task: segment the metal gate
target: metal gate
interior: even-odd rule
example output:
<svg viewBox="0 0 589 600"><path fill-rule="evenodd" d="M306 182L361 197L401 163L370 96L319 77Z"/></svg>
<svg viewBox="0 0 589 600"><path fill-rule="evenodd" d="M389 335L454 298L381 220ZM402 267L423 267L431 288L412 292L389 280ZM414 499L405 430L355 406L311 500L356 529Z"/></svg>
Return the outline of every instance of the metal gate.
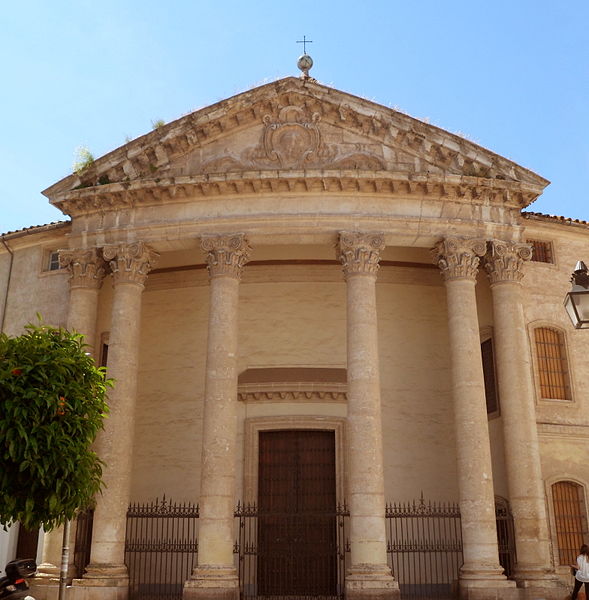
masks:
<svg viewBox="0 0 589 600"><path fill-rule="evenodd" d="M512 516L508 501L501 497L495 496L495 510L497 534L499 553L499 562L503 569L507 578L512 577L516 559L513 516Z"/></svg>
<svg viewBox="0 0 589 600"><path fill-rule="evenodd" d="M73 565L74 563L74 576L81 579L90 560L90 556L92 535L94 509L88 509L79 513L76 518L76 528Z"/></svg>
<svg viewBox="0 0 589 600"><path fill-rule="evenodd" d="M291 596L339 600L343 599L346 562L346 554L349 550L347 542L347 519L349 513L346 505L338 505L334 510L302 515L310 528L314 522L320 524L326 521L334 524L333 540L329 556L318 556L316 560L298 562L295 539L282 547L284 552L277 560L294 566L298 576L312 590L314 581L325 582L324 569L333 570L332 575L336 583L334 590L327 595L320 590L312 595L306 594L293 594L291 589L286 589L290 582L277 579L272 581L273 589L272 597L280 597ZM302 518L298 516L280 515L273 514L269 516L261 513L255 504L238 504L235 514L239 524L238 537L234 550L237 555L241 596L241 600L254 600L263 592L258 589L260 549L258 544L260 530L266 518L284 520L289 530L288 521ZM298 566L304 570L299 572Z"/></svg>
<svg viewBox="0 0 589 600"><path fill-rule="evenodd" d="M129 600L181 600L184 582L189 578L196 563L198 549L197 536L197 525L199 513L198 505L190 503L172 503L164 497L161 502L157 499L150 504L130 504L127 516L127 525L125 549L125 560L129 573Z"/></svg>
<svg viewBox="0 0 589 600"><path fill-rule="evenodd" d="M425 501L422 494L418 501L386 504L387 535L387 550L393 574L399 583L402 599L450 599L455 597L456 587L460 567L463 563L460 512L457 504Z"/></svg>

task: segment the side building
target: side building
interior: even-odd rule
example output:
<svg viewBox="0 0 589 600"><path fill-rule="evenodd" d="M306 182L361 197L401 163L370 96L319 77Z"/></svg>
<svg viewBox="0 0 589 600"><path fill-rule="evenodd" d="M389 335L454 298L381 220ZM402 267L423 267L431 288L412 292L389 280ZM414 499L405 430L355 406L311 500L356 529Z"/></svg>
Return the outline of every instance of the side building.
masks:
<svg viewBox="0 0 589 600"><path fill-rule="evenodd" d="M97 359L117 381L110 395L111 414L96 446L106 463L104 493L78 523L70 597L80 599L316 597L363 598L561 599L570 583L569 567L583 542L588 543L589 333L573 328L562 305L573 266L589 252L589 224L525 211L549 183L542 177L467 140L403 114L306 79L287 78L238 95L188 115L132 141L45 190L44 194L72 220L0 236L0 314L3 332L16 335L40 312L46 322L82 331ZM62 534L44 535L36 598L54 598ZM16 527L5 544L7 557L16 552Z"/></svg>

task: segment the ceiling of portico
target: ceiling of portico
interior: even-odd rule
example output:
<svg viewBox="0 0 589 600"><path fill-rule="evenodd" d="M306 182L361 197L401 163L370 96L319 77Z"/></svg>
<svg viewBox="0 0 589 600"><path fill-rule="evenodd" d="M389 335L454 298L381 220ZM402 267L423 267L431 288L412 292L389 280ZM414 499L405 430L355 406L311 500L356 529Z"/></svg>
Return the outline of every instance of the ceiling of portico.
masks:
<svg viewBox="0 0 589 600"><path fill-rule="evenodd" d="M391 109L314 82L295 78L287 78L249 91L190 114L155 130L98 159L84 171L67 177L43 192L52 203L71 216L144 205L182 202L205 196L246 196L252 194L318 194L327 193L413 194L460 197L469 203L487 195L494 204L508 203L521 208L533 200L549 182L534 173L465 139Z"/></svg>

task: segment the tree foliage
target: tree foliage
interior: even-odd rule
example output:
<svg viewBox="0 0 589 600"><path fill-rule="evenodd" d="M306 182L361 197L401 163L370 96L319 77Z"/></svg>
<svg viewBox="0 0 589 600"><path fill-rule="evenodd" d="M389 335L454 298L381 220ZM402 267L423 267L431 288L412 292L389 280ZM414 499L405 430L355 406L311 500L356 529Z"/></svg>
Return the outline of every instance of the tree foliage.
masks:
<svg viewBox="0 0 589 600"><path fill-rule="evenodd" d="M28 530L43 526L47 531L74 517L77 510L88 507L101 487L102 463L90 447L100 429L108 409L105 400L106 391L113 381L105 379L104 369L96 367L92 358L88 355L81 335L41 324L28 324L25 334L14 338L0 333L0 523L6 525L19 520Z"/></svg>

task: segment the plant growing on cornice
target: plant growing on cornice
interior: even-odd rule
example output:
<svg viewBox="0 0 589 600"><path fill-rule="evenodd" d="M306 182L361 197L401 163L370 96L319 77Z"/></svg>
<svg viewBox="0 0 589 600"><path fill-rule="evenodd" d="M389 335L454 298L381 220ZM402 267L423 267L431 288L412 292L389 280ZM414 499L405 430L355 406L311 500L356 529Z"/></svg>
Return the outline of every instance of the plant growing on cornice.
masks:
<svg viewBox="0 0 589 600"><path fill-rule="evenodd" d="M152 129L155 130L160 128L164 126L165 125L165 121L162 119L157 119L159 120L152 121Z"/></svg>
<svg viewBox="0 0 589 600"><path fill-rule="evenodd" d="M73 166L73 172L79 175L85 171L94 164L95 160L92 154L89 149L83 146L79 146L76 150L75 158Z"/></svg>
<svg viewBox="0 0 589 600"><path fill-rule="evenodd" d="M90 448L108 411L105 399L107 388L112 386L112 380L106 379L104 368L96 367L80 334L40 324L26 326L26 333L15 338L0 333L0 524L5 525L18 521L27 529L32 530L40 527L49 530L73 518L78 510L88 507L101 487L102 462Z"/></svg>

